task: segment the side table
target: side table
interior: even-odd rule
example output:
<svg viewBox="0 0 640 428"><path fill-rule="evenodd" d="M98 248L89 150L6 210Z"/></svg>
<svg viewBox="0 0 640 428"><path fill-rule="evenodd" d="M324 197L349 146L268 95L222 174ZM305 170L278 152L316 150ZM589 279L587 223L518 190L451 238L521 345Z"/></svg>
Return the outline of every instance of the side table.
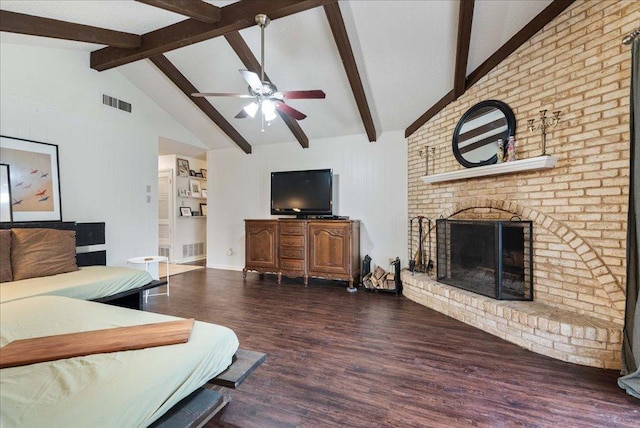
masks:
<svg viewBox="0 0 640 428"><path fill-rule="evenodd" d="M149 290L144 290L145 302L146 304L149 296L159 296L164 295L169 296L170 289L169 284L169 262L168 257L164 256L148 256L144 257L139 257L131 258L127 260L127 265L132 264L137 265L144 264L145 266L145 270L149 273L149 265L152 263L157 263L164 262L166 267L166 281L167 281L165 293L158 293L150 294Z"/></svg>

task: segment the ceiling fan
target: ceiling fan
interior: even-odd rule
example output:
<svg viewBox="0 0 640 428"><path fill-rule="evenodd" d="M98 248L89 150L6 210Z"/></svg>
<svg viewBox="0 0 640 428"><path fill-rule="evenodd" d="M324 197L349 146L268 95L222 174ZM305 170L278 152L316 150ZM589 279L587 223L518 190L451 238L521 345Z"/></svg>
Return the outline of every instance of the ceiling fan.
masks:
<svg viewBox="0 0 640 428"><path fill-rule="evenodd" d="M277 117L276 110L296 120L304 120L307 116L301 112L291 107L285 103L285 99L325 99L325 93L321 90L310 90L278 91L276 86L272 83L265 79L264 42L264 30L271 21L265 14L258 14L255 18L256 22L261 29L261 75L248 70L239 70L240 74L248 84L248 94L228 93L214 93L210 92L194 93L191 96L198 97L222 97L251 98L255 100L243 108L234 118L238 118L255 117L255 115L260 109L264 129L264 121L270 122Z"/></svg>

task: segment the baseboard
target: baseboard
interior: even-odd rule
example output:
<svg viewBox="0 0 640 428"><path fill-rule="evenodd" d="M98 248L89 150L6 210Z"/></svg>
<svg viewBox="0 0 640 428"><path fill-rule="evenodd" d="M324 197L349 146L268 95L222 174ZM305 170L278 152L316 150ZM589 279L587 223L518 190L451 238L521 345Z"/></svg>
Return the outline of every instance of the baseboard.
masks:
<svg viewBox="0 0 640 428"><path fill-rule="evenodd" d="M237 271L241 271L243 270L243 266L220 265L216 264L206 264L207 269L208 268L226 270Z"/></svg>

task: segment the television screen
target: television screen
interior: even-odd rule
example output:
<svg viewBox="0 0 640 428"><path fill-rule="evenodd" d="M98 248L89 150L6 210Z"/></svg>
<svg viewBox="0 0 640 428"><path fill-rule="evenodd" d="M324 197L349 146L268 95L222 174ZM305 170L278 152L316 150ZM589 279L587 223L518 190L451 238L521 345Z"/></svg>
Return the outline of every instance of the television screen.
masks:
<svg viewBox="0 0 640 428"><path fill-rule="evenodd" d="M311 215L332 215L332 188L333 176L331 169L276 172L271 173L271 215L296 215L300 216Z"/></svg>

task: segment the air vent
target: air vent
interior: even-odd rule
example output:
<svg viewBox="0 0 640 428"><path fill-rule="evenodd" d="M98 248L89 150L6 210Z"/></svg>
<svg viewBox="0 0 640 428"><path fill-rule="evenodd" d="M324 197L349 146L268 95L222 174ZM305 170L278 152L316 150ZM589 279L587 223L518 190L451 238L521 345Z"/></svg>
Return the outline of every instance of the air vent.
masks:
<svg viewBox="0 0 640 428"><path fill-rule="evenodd" d="M108 106L122 110L131 113L132 109L132 105L129 103L107 95L103 93L103 104Z"/></svg>
<svg viewBox="0 0 640 428"><path fill-rule="evenodd" d="M202 242L197 242L199 243L183 244L183 251L182 253L183 257L191 257L204 255L205 247L204 243Z"/></svg>

